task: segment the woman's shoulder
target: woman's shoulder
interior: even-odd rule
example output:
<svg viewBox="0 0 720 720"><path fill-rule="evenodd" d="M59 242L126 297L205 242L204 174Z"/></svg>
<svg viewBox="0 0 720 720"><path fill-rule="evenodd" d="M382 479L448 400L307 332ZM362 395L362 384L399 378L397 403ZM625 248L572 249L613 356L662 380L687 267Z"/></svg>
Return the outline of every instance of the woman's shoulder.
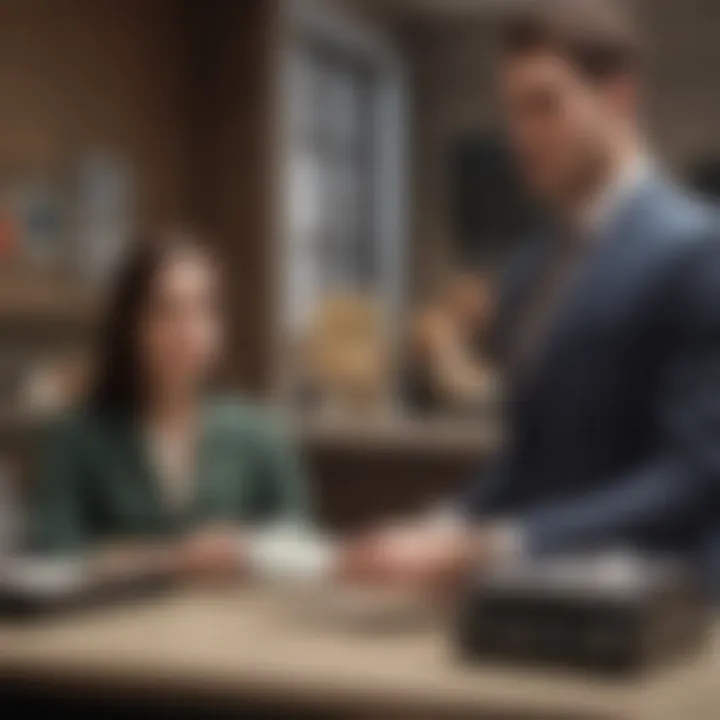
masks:
<svg viewBox="0 0 720 720"><path fill-rule="evenodd" d="M76 407L72 407L45 417L40 421L39 426L43 433L53 436L58 436L68 438L86 433L87 429L93 426L93 422L89 412L86 408Z"/></svg>
<svg viewBox="0 0 720 720"><path fill-rule="evenodd" d="M74 443L91 441L95 438L119 436L120 433L125 433L129 423L117 416L100 412L85 406L77 406L63 411L45 419L40 426L41 436L53 442L61 442Z"/></svg>

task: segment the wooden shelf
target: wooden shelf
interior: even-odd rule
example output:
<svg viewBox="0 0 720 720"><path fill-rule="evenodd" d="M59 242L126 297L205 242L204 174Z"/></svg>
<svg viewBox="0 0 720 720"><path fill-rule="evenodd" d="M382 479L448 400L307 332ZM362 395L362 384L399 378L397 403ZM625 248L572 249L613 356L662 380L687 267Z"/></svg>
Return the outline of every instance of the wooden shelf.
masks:
<svg viewBox="0 0 720 720"><path fill-rule="evenodd" d="M359 419L315 418L294 417L289 423L300 444L316 448L350 449L368 451L381 451L418 453L451 453L483 457L497 449L501 443L503 434L498 421L493 418L474 420L418 419L398 416Z"/></svg>
<svg viewBox="0 0 720 720"><path fill-rule="evenodd" d="M390 418L373 422L365 421L337 421L293 418L290 422L291 433L301 445L314 448L395 451L418 453L456 453L483 456L497 449L502 441L502 434L498 421L470 422L435 420L415 420L404 418ZM0 435L30 433L48 419L48 414L21 409L0 409Z"/></svg>
<svg viewBox="0 0 720 720"><path fill-rule="evenodd" d="M50 276L19 274L0 274L0 324L89 327L96 321L100 304L98 293L70 279Z"/></svg>
<svg viewBox="0 0 720 720"><path fill-rule="evenodd" d="M35 431L42 427L42 424L47 421L50 416L47 414L30 410L9 407L7 408L0 408L0 438L11 436L22 436Z"/></svg>

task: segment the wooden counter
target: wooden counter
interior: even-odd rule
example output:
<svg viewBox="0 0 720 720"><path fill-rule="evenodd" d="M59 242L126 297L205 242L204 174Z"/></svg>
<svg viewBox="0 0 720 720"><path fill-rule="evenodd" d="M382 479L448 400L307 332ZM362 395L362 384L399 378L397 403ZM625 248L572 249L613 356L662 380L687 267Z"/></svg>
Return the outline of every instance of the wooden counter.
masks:
<svg viewBox="0 0 720 720"><path fill-rule="evenodd" d="M63 689L172 697L176 701L203 697L214 702L235 703L262 701L299 709L338 712L344 716L385 718L394 713L413 718L479 717L536 720L717 720L720 709L720 632L714 652L693 667L676 668L640 683L621 683L565 675L466 667L454 663L440 627L381 634L367 634L302 619L286 600L255 590L235 590L214 594L188 593L141 604L26 626L0 625L0 680L16 680Z"/></svg>
<svg viewBox="0 0 720 720"><path fill-rule="evenodd" d="M289 416L287 420L290 432L302 453L313 485L314 506L318 522L331 530L344 532L367 527L385 518L417 512L425 512L436 504L447 501L466 488L468 483L481 479L484 464L494 456L502 440L500 424L491 418L469 422L435 419L413 419L401 417L360 418L355 420L323 418L301 419ZM48 420L42 413L0 407L0 455L5 453L18 468L17 475L21 493L26 492L26 477L31 480L37 430Z"/></svg>
<svg viewBox="0 0 720 720"><path fill-rule="evenodd" d="M315 484L316 509L321 523L335 531L353 531L388 517L426 511L437 504L448 501L466 488L468 483L480 481L483 467L496 453L503 438L499 423L491 417L470 421L422 418L379 417L372 420L363 417L355 420L313 419L293 422L295 433Z"/></svg>
<svg viewBox="0 0 720 720"><path fill-rule="evenodd" d="M365 418L292 418L289 424L300 445L329 449L358 450L368 452L418 452L424 455L435 453L441 455L451 454L482 458L497 451L502 439L500 423L494 416L473 420L430 418L417 418L391 415Z"/></svg>

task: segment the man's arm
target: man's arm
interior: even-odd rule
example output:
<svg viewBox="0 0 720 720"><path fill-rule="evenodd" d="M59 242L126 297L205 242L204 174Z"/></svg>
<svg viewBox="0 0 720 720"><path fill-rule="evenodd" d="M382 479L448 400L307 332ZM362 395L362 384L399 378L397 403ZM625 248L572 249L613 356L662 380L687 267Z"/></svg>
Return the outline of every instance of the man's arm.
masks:
<svg viewBox="0 0 720 720"><path fill-rule="evenodd" d="M669 532L693 522L697 511L704 513L720 491L720 288L720 240L694 242L674 274L675 281L663 285L665 300L655 313L668 349L656 402L657 452L638 468L614 479L602 490L586 494L569 501L550 503L514 517L503 514L504 500L508 491L507 476L502 461L490 475L489 482L458 500L454 506L456 512L438 514L408 527L394 526L362 540L349 556L347 573L358 578L399 578L422 585L443 586L472 565L498 563L526 553L554 553L596 547L605 547L636 538L651 528Z"/></svg>
<svg viewBox="0 0 720 720"><path fill-rule="evenodd" d="M499 370L501 378L507 370L510 340L515 331L515 322L518 309L532 283L546 251L546 239L543 233L538 233L516 254L504 275L495 317L489 333L488 344L488 353ZM483 481L471 483L468 489L452 502L448 509L452 512L468 518L477 517L483 514L500 514L507 497L512 491L507 482L512 456L512 448L506 448L486 466L475 471L475 479L481 477Z"/></svg>
<svg viewBox="0 0 720 720"><path fill-rule="evenodd" d="M708 241L696 242L680 269L658 318L664 325L669 347L658 394L655 414L659 438L657 455L648 459L641 467L619 477L604 489L568 502L554 503L529 512L516 520L526 550L534 554L605 545L635 538L650 529L672 530L694 513L702 513L720 483L720 237Z"/></svg>

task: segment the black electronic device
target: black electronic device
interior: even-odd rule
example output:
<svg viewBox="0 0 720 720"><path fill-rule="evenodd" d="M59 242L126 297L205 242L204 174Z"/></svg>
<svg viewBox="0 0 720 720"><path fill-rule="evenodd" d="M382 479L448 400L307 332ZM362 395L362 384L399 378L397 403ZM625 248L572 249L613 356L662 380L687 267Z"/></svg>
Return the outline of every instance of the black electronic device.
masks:
<svg viewBox="0 0 720 720"><path fill-rule="evenodd" d="M470 585L460 609L456 630L456 640L462 658L467 661L504 661L522 664L559 665L580 670L617 673L636 673L700 651L710 634L712 613L701 585L689 566L676 560L623 553L590 555L521 562L483 575Z"/></svg>

